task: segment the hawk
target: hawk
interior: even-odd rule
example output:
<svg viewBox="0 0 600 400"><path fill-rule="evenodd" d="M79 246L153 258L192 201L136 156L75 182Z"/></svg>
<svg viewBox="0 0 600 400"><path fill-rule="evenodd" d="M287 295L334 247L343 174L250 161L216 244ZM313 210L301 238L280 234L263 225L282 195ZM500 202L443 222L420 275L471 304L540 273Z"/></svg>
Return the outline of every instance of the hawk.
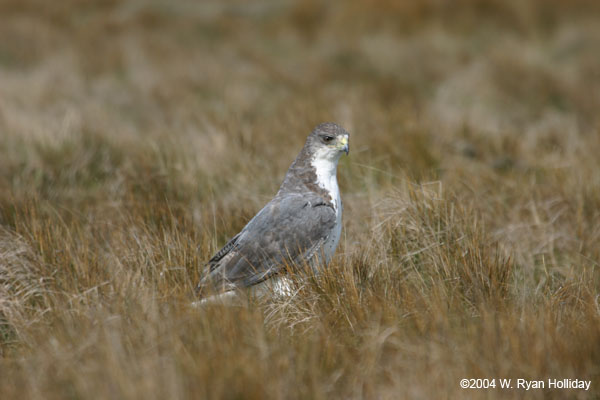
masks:
<svg viewBox="0 0 600 400"><path fill-rule="evenodd" d="M205 297L207 292L212 295L201 302L238 293L239 289L250 288L262 292L269 287L279 293L287 293L289 289L284 276L289 267L308 265L315 269L320 265L329 263L336 250L340 237L342 225L342 203L336 175L338 161L343 153L349 154L349 133L336 123L322 123L314 128L308 137L304 146L288 170L281 186L273 199L252 218L242 230L225 244L206 264L204 276L196 287L197 296Z"/></svg>

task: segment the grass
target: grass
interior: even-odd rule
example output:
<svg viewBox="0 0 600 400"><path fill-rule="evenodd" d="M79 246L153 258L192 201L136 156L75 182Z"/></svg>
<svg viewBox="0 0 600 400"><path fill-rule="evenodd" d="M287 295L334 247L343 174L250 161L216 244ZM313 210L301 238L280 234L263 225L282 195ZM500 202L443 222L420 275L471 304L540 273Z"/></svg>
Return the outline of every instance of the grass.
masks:
<svg viewBox="0 0 600 400"><path fill-rule="evenodd" d="M369 398L597 398L600 394L600 118L599 6L595 2L462 0L452 5L430 1L269 2L64 1L49 8L43 1L3 1L0 10L0 399L128 398ZM296 296L286 299L252 299L243 307L208 306L199 310L189 307L202 264L271 198L312 127L322 121L337 121L351 132L350 156L341 159L338 174L345 207L343 236L335 259L323 274L296 281ZM460 389L461 378L527 379L591 379L591 390Z"/></svg>

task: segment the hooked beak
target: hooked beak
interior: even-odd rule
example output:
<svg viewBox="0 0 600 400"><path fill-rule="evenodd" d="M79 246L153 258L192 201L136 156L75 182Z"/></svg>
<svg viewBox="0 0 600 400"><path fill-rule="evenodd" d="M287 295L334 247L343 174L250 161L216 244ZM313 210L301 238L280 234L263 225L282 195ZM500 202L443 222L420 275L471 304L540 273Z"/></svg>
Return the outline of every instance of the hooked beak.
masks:
<svg viewBox="0 0 600 400"><path fill-rule="evenodd" d="M349 153L349 149L348 136L346 135L340 139L339 144L340 149L346 153L347 156Z"/></svg>

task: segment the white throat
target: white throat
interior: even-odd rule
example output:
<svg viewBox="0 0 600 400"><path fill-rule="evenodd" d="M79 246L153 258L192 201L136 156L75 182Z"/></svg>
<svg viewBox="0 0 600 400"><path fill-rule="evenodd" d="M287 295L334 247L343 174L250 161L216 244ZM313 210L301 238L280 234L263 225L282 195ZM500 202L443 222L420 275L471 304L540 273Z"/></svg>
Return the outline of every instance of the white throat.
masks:
<svg viewBox="0 0 600 400"><path fill-rule="evenodd" d="M339 157L332 158L328 157L319 157L319 154L315 154L315 159L311 160L311 165L315 168L315 172L317 177L317 184L322 188L326 190L330 196L337 215L341 213L341 202L339 189L336 175L337 169L337 165Z"/></svg>

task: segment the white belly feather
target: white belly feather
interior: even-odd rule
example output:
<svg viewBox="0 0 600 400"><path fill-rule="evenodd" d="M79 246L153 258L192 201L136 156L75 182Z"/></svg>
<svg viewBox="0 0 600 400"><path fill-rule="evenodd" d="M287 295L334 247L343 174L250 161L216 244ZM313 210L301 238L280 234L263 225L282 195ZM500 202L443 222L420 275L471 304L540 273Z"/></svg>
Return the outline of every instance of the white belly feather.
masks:
<svg viewBox="0 0 600 400"><path fill-rule="evenodd" d="M326 190L330 196L336 215L336 222L334 227L323 246L322 250L324 254L326 263L330 261L334 254L338 245L341 233L342 225L342 203L336 175L337 160L321 159L316 158L312 163L315 169L317 177L317 184L322 188Z"/></svg>
<svg viewBox="0 0 600 400"><path fill-rule="evenodd" d="M323 251L328 264L335 252L339 242L341 234L342 222L342 206L340 200L338 196L338 203L339 205L336 211L336 224L331 233L324 244Z"/></svg>

